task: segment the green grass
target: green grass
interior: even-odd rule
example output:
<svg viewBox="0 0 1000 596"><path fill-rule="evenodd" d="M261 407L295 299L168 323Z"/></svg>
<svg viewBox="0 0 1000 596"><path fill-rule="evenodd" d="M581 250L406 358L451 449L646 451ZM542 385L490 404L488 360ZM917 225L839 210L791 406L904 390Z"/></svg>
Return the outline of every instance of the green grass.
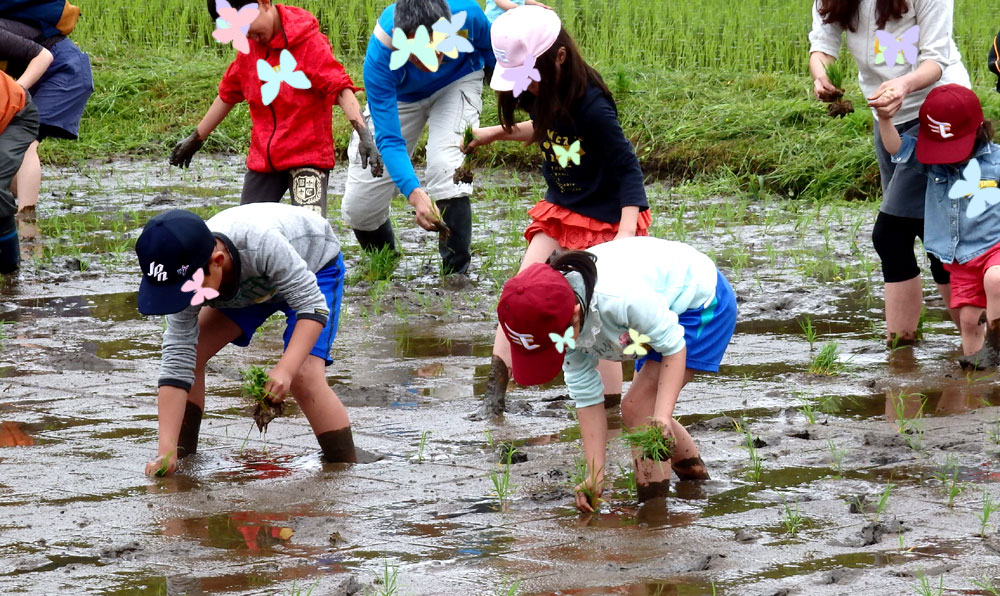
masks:
<svg viewBox="0 0 1000 596"><path fill-rule="evenodd" d="M787 0L753 0L735 5L718 0L697 3L669 2L669 10L660 3L622 1L552 0L589 62L601 71L616 93L622 126L636 147L645 174L664 178L720 181L725 189L812 199L869 198L879 195L877 169L872 153L871 116L864 109L832 122L823 105L813 99L806 69L810 23L809 4ZM49 140L40 147L45 162L69 162L110 154L149 154L166 159L172 145L188 134L215 97L218 81L234 52L211 39L213 26L201 1L168 0L134 3L127 0L79 0L83 15L73 37L93 57L96 91L86 109L80 141ZM361 83L361 60L374 22L388 0L346 0L332 4L318 0L296 0L292 3L314 12L355 82ZM985 0L956 0L955 37L989 117L1000 115L1000 97L990 91L992 83L983 58L995 33L989 20L977 17L991 9ZM246 106L239 106L209 139L203 151L246 152L250 130ZM505 142L476 150L474 164L536 167L541 160L537 150ZM334 115L334 137L341 162L351 130L337 108ZM497 123L494 94L485 92L483 124ZM847 96L858 94L855 82L847 80Z"/></svg>

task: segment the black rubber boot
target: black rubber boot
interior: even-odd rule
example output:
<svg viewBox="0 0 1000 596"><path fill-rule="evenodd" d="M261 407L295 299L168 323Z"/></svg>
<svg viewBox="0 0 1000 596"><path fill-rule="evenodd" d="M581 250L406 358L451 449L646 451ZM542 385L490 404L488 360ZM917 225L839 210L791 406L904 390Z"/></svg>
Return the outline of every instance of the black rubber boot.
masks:
<svg viewBox="0 0 1000 596"><path fill-rule="evenodd" d="M470 200L468 196L460 196L455 198L436 201L443 220L451 232L447 235L439 235L439 249L442 259L442 275L448 275L457 273L466 274L471 260L470 250L472 231L472 217Z"/></svg>
<svg viewBox="0 0 1000 596"><path fill-rule="evenodd" d="M177 454L177 458L179 459L196 453L200 428L203 412L202 408L192 402L187 401L185 411L178 439Z"/></svg>
<svg viewBox="0 0 1000 596"><path fill-rule="evenodd" d="M371 231L366 231L355 229L353 231L360 246L365 252L375 252L383 249L387 247L395 251L395 243L393 230L391 220L387 220L375 230Z"/></svg>
<svg viewBox="0 0 1000 596"><path fill-rule="evenodd" d="M325 460L331 463L357 463L357 455L353 440L353 435L350 426L341 429L327 432L317 435L317 440L320 446Z"/></svg>
<svg viewBox="0 0 1000 596"><path fill-rule="evenodd" d="M493 355L485 395L481 406L480 415L483 419L499 416L505 412L505 397L509 380L509 371L505 362L498 355Z"/></svg>
<svg viewBox="0 0 1000 596"><path fill-rule="evenodd" d="M965 356L959 358L959 362L963 369L983 370L1000 366L1000 319L995 319L988 322L984 343L981 349L975 353Z"/></svg>

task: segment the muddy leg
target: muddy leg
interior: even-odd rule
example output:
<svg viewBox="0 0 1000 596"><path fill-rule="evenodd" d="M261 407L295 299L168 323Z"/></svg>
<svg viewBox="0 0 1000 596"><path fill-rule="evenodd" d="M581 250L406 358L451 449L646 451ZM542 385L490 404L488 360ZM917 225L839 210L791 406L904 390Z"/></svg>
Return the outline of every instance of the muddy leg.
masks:
<svg viewBox="0 0 1000 596"><path fill-rule="evenodd" d="M916 343L916 332L923 303L922 284L919 275L903 282L885 282L885 312L887 328L887 345L892 348Z"/></svg>
<svg viewBox="0 0 1000 596"><path fill-rule="evenodd" d="M961 340L963 355L967 356L975 353L983 347L985 338L985 313L984 309L978 307L967 305L959 308L959 328L961 335Z"/></svg>
<svg viewBox="0 0 1000 596"><path fill-rule="evenodd" d="M654 410L657 384L660 369L655 361L649 366L645 366L635 374L632 384L622 400L621 407L623 423L626 427L633 428L648 424ZM669 463L650 460L641 457L639 450L632 449L638 500L640 503L654 498L667 496L671 469Z"/></svg>
<svg viewBox="0 0 1000 596"><path fill-rule="evenodd" d="M308 420L328 461L352 462L357 461L349 419L345 408L326 380L324 359L309 354L293 381L291 389L296 401Z"/></svg>
<svg viewBox="0 0 1000 596"><path fill-rule="evenodd" d="M493 355L485 394L481 407L481 415L485 418L491 418L501 415L505 410L505 399L510 373L507 363L498 355Z"/></svg>
<svg viewBox="0 0 1000 596"><path fill-rule="evenodd" d="M177 455L178 459L191 455L196 453L201 422L203 414L203 409L195 403L187 401L185 410L179 434L177 448Z"/></svg>
<svg viewBox="0 0 1000 596"><path fill-rule="evenodd" d="M621 362L611 361L600 361L598 365L598 370L601 375L605 400L605 407L610 408L620 404L621 399L623 374ZM614 399L617 395L617 401Z"/></svg>

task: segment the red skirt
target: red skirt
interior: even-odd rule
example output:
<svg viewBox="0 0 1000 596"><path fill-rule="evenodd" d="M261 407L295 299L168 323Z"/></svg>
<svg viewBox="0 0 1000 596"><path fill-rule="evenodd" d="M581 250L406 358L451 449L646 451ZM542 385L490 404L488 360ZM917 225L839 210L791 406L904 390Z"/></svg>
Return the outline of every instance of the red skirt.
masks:
<svg viewBox="0 0 1000 596"><path fill-rule="evenodd" d="M554 239L566 250L582 250L615 239L620 224L603 222L574 212L558 205L542 200L527 212L533 221L525 230L524 237L529 243L536 233L542 232ZM639 212L637 223L636 236L648 236L648 228L651 222L650 210Z"/></svg>

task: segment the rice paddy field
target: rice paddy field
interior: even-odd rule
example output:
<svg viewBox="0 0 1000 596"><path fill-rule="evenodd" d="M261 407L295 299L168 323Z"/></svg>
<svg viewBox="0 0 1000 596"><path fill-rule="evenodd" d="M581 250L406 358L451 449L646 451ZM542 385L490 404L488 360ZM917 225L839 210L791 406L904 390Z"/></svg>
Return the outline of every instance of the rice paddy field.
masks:
<svg viewBox="0 0 1000 596"><path fill-rule="evenodd" d="M958 368L959 336L929 277L919 345L885 349L881 274L870 237L879 197L868 112L833 120L813 97L806 69L810 3L785 1L551 0L584 52L609 83L646 175L655 236L689 243L713 258L737 291L740 319L719 374L698 377L683 391L676 413L698 444L712 479L673 482L669 497L638 505L618 408L609 408L609 487L596 514L580 515L571 502L582 460L579 423L561 381L533 388L510 387L507 414L497 421L475 419L488 374L500 288L520 264L527 210L544 192L536 149L497 145L475 154L473 266L467 288L448 288L439 275L436 238L417 227L400 197L391 215L403 255L397 263L364 256L338 214L346 176L343 165L331 172L329 213L348 263L347 287L328 380L349 410L357 444L382 459L352 466L324 463L303 414L293 404L261 435L253 425L252 404L240 395L241 369L274 363L284 326L278 317L267 322L249 349L226 348L211 364L199 450L168 478L149 479L142 470L157 448L156 387L162 320L137 313L134 243L145 220L169 208L188 208L206 217L239 203L249 126L245 106L236 109L185 171L167 165L169 150L205 113L231 54L209 38L212 26L201 0L77 0L84 14L73 37L93 60L96 86L77 143L49 140L41 145L45 167L38 217L20 226L24 261L20 274L0 278L0 594L356 596L841 596L1000 595L1000 395L993 372L969 373ZM986 49L1000 25L1000 9L982 0L955 0L955 37L989 117L1000 117L1000 97L986 68ZM365 43L383 2L295 0L318 16L338 55L357 82ZM483 122L496 122L495 99L487 91ZM347 146L348 128L335 118L338 152ZM852 81L846 97L861 105L860 92Z"/></svg>

